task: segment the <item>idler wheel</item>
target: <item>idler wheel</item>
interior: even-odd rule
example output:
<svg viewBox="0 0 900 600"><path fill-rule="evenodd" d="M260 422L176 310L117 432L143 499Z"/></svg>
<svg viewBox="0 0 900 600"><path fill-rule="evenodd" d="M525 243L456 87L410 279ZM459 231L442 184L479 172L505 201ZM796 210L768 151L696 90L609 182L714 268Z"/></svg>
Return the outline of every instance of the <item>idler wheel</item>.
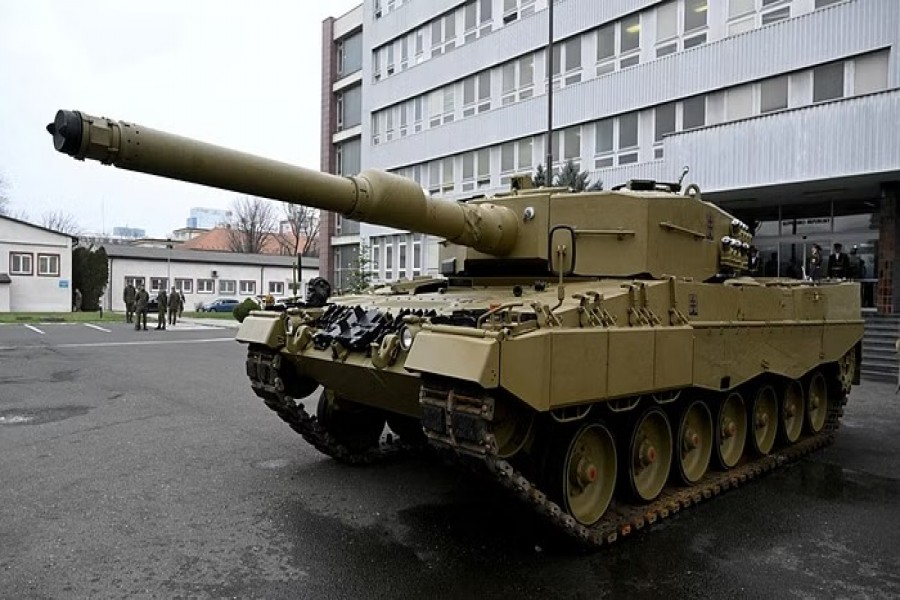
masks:
<svg viewBox="0 0 900 600"><path fill-rule="evenodd" d="M806 416L806 421L809 431L814 434L819 433L824 427L827 415L828 407L828 403L827 388L825 378L821 372L817 372L810 378L807 389Z"/></svg>
<svg viewBox="0 0 900 600"><path fill-rule="evenodd" d="M385 426L385 416L381 411L337 396L332 390L324 389L318 402L317 415L318 420L328 433L353 452L361 452L377 446Z"/></svg>
<svg viewBox="0 0 900 600"><path fill-rule="evenodd" d="M654 408L643 413L634 425L628 450L624 460L628 463L624 466L628 474L628 485L633 496L641 501L649 502L657 497L662 490L669 476L672 459L672 433L668 418L662 410Z"/></svg>
<svg viewBox="0 0 900 600"><path fill-rule="evenodd" d="M714 437L712 417L709 408L702 401L694 401L684 409L681 415L676 443L675 461L679 478L684 484L691 485L700 480L707 472L710 462Z"/></svg>
<svg viewBox="0 0 900 600"><path fill-rule="evenodd" d="M532 433L534 421L534 412L522 403L514 399L505 398L496 402L494 416L491 429L497 445L497 452L498 456L505 459L510 458L520 451L529 440Z"/></svg>
<svg viewBox="0 0 900 600"><path fill-rule="evenodd" d="M799 439L803 429L805 410L803 388L799 381L793 380L785 384L781 402L781 425L780 430L783 441L789 444L793 444Z"/></svg>
<svg viewBox="0 0 900 600"><path fill-rule="evenodd" d="M747 414L744 401L740 394L733 392L720 404L716 421L715 438L716 460L723 469L729 469L736 466L743 454L747 433Z"/></svg>
<svg viewBox="0 0 900 600"><path fill-rule="evenodd" d="M768 455L774 447L778 426L779 418L777 397L774 389L767 384L758 389L750 409L749 420L751 435L749 436L752 447L755 453L762 456Z"/></svg>
<svg viewBox="0 0 900 600"><path fill-rule="evenodd" d="M565 427L560 430L573 433L556 437L557 441L551 451L547 461L548 489L550 497L559 503L566 512L583 525L589 526L597 522L607 510L615 489L617 473L617 455L613 436L604 424L587 422L576 429Z"/></svg>

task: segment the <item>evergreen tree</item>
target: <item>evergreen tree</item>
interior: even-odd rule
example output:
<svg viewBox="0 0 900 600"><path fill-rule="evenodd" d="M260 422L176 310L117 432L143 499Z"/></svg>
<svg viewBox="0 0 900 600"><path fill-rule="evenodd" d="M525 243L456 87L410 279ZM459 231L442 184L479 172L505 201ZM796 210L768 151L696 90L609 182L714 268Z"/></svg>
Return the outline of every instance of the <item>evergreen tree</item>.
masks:
<svg viewBox="0 0 900 600"><path fill-rule="evenodd" d="M361 244L359 248L359 253L347 280L348 287L344 292L351 293L361 293L368 289L373 275L370 266L371 262L369 248L366 244Z"/></svg>
<svg viewBox="0 0 900 600"><path fill-rule="evenodd" d="M538 164L535 173L532 178L533 186L536 187L543 187L547 186L547 174L544 168L543 164Z"/></svg>
<svg viewBox="0 0 900 600"><path fill-rule="evenodd" d="M72 285L74 294L74 289L80 290L82 295L82 311L95 311L100 309L99 299L104 293L108 279L108 259L105 249L101 247L95 249L91 247L78 247L74 249L72 256L73 266Z"/></svg>
<svg viewBox="0 0 900 600"><path fill-rule="evenodd" d="M565 187L577 192L583 191L586 187L589 173L579 171L574 162L570 158L560 170L555 179L554 185L558 187Z"/></svg>

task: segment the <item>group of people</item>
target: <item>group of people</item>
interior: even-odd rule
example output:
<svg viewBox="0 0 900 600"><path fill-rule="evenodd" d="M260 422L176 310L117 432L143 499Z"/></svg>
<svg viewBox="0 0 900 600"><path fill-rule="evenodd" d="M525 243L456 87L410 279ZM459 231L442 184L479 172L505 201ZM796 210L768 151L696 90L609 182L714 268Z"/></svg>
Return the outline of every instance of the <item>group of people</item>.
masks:
<svg viewBox="0 0 900 600"><path fill-rule="evenodd" d="M147 315L149 311L150 296L142 284L136 287L130 283L124 288L123 299L126 306L126 323L134 323L136 330L147 330ZM172 287L168 295L164 289L160 289L157 296L158 316L157 330L166 330L168 316L168 325L175 325L177 321L183 314L185 299L183 293Z"/></svg>
<svg viewBox="0 0 900 600"><path fill-rule="evenodd" d="M817 244L812 245L806 266L799 266L793 261L787 264L781 275L785 277L817 281L825 277L832 279L865 279L867 275L866 262L856 252L856 246L850 254L843 253L843 244L835 243L833 247L833 252L828 258L826 264L821 246ZM757 276L775 277L778 273L777 254L773 252L764 265L757 249L751 245L748 263L748 275Z"/></svg>

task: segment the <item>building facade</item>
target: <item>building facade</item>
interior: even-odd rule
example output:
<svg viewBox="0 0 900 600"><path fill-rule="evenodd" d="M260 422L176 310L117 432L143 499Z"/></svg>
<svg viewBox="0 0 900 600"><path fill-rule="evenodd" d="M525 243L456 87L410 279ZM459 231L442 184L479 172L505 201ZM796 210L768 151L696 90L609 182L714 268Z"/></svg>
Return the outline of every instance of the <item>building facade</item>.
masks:
<svg viewBox="0 0 900 600"><path fill-rule="evenodd" d="M233 214L229 210L199 207L190 208L189 216L186 221L186 227L194 229L211 229L217 226L229 223Z"/></svg>
<svg viewBox="0 0 900 600"><path fill-rule="evenodd" d="M185 295L185 310L190 311L219 297L243 298L269 294L275 297L291 296L295 273L296 257L229 253L111 245L105 247L109 260L109 276L106 293L100 302L106 310L124 311L123 291L127 284L144 285L152 296L160 290L175 287ZM301 296L309 281L319 275L318 258L304 257L301 267L300 284Z"/></svg>
<svg viewBox="0 0 900 600"><path fill-rule="evenodd" d="M74 238L69 235L0 215L0 312L69 312L73 306L72 269L72 253Z"/></svg>
<svg viewBox="0 0 900 600"><path fill-rule="evenodd" d="M448 0L393 2L370 0L358 8L361 31L361 66L352 79L359 82L362 116L351 138L360 140L359 167L387 169L412 178L432 194L452 199L503 190L513 173L530 172L545 161L549 86L553 86L553 169L570 160L607 188L633 178L677 180L686 165L691 170L685 181L699 184L705 199L714 201L756 227L756 241L771 275L803 275L813 244L827 252L837 242L853 255L855 276L864 281L864 302L890 313L900 294L900 261L896 260L897 201L900 194L900 140L900 2L888 0L570 0L554 2L554 61L547 62L548 0ZM435 239L362 224L347 243L364 244L377 279L390 280L437 271ZM337 119L325 120L324 114L337 108L341 81L333 79L323 102L323 150L336 153L344 142ZM340 235L324 235L324 254L334 262L344 240ZM322 54L333 57L342 38L332 28ZM327 264L331 278L340 269ZM336 72L330 64L322 79Z"/></svg>

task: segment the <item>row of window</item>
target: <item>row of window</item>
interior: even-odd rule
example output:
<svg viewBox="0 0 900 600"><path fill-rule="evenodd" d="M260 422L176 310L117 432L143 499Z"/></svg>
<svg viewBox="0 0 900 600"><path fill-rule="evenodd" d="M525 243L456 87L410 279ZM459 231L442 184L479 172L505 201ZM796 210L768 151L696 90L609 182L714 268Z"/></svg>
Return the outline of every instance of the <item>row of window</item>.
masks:
<svg viewBox="0 0 900 600"><path fill-rule="evenodd" d="M390 281L422 275L422 234L398 234L396 235L374 236L370 238L370 267L376 281ZM412 252L407 252L410 247Z"/></svg>
<svg viewBox="0 0 900 600"><path fill-rule="evenodd" d="M35 275L35 254L23 252L10 252L9 257L9 274L16 276L31 276ZM37 253L36 258L37 266L36 275L43 277L60 277L60 254Z"/></svg>
<svg viewBox="0 0 900 600"><path fill-rule="evenodd" d="M554 131L553 162L557 166L571 159L581 168L585 159L592 164L583 166L588 170L637 163L641 158L641 141L652 145L652 159L663 158L663 136L673 133L848 96L865 94L886 89L888 81L889 53L882 51L849 60L823 65L812 69L739 86L723 91L660 105L648 110L634 112ZM542 161L543 135L520 139L399 169L397 173L415 180L432 194L445 194L493 187L491 175L499 160L500 185L507 185L512 173L531 172ZM652 134L642 135L643 127L652 127ZM642 159L650 160L649 148Z"/></svg>
<svg viewBox="0 0 900 600"><path fill-rule="evenodd" d="M500 5L500 0L471 0L463 6L439 16L417 29L373 50L373 79L377 81L441 55L535 12L535 0L502 0L502 17L495 20L495 4ZM596 75L639 64L642 44L641 34L652 24L656 24L655 35L650 31L646 43L652 43L657 58L708 42L708 0L671 0L652 9L603 25L599 30L590 33L596 40ZM730 36L792 17L792 0L728 0L725 32ZM581 57L574 54L570 41L584 36L577 36L559 44L558 59L554 59L554 74L558 74L563 64L569 72L580 68ZM843 0L815 0L814 8L819 9Z"/></svg>
<svg viewBox="0 0 900 600"><path fill-rule="evenodd" d="M524 55L429 92L378 111L372 114L371 143L375 145L411 135L503 106L523 101L543 93L546 68L543 51ZM707 20L708 0L671 0L653 9L656 19L647 19L648 11L632 15L556 44L551 72L554 89L580 83L586 78L585 67L593 64L596 77L637 64L641 58L641 37L643 22L655 23L656 56L660 57L707 42L708 25ZM728 16L730 24L739 27L728 34L738 33L741 27L752 28L791 17L791 0L730 0ZM820 0L816 9L838 0Z"/></svg>
<svg viewBox="0 0 900 600"><path fill-rule="evenodd" d="M379 19L387 14L396 10L405 4L409 4L412 0L372 0L373 4L373 19Z"/></svg>
<svg viewBox="0 0 900 600"><path fill-rule="evenodd" d="M257 282L253 280L234 280L197 278L196 283L196 294L215 294L217 287L216 283L218 280L218 294L225 295L235 295L238 291L242 295L255 295L257 291ZM174 286L176 290L186 294L194 294L194 280L189 278L174 278ZM168 277L150 277L149 292L169 291ZM285 283L280 281L268 281L268 293L274 295L283 295ZM147 279L142 276L125 276L125 286L130 284L137 288L145 285Z"/></svg>

